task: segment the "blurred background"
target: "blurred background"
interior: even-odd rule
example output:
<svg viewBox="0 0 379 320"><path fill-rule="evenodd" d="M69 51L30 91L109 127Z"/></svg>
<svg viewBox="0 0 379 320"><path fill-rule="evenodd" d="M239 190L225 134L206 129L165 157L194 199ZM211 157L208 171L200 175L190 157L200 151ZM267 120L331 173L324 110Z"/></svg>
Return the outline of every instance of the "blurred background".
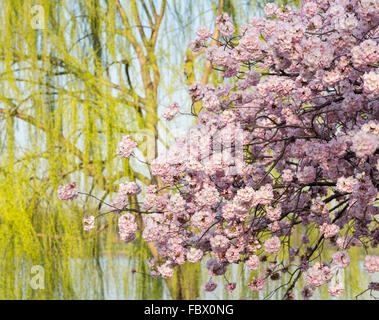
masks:
<svg viewBox="0 0 379 320"><path fill-rule="evenodd" d="M239 265L226 273L227 280L237 282L237 289L231 295L223 289L225 279L219 279L218 290L206 294L200 287L207 278L206 271L198 265L183 265L169 281L151 279L146 262L154 250L138 237L134 243L126 244L118 240L116 216L108 216L98 219L96 231L84 232L82 222L84 215L94 215L107 209L98 202L84 195L72 203L57 200L57 187L61 184L77 180L79 189L106 201L112 201L120 181L135 181L143 186L154 181L145 165L134 158L121 160L114 154L121 135L130 134L141 146L137 156L148 161L166 148L194 122L194 118L184 114L190 112L191 103L186 91L186 85L195 81L216 84L224 80L205 62L204 55L195 55L188 50L188 43L195 35L196 29L203 25L214 30L215 17L224 11L230 15L237 27L247 23L252 16L262 16L264 5L270 1L223 0L2 0L0 6L0 269L0 299L233 299L278 299L282 297L280 286L286 282L285 278L272 283L259 294L245 287L252 274ZM366 288L372 279L359 261L361 252L352 250L352 264L344 274L347 290L340 299L351 299ZM160 117L161 111L173 101L179 101L183 114L169 123ZM32 266L41 266L38 289L33 284L36 274ZM327 287L318 290L314 298L328 299ZM279 5L299 6L299 1L274 1ZM147 141L145 132L153 133L154 139ZM369 299L369 294L359 297Z"/></svg>

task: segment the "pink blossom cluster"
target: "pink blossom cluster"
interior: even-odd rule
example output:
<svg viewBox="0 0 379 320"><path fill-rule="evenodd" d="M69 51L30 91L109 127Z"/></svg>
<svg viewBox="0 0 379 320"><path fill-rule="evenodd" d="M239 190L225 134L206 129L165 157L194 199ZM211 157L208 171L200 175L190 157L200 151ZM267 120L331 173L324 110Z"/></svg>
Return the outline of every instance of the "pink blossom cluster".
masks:
<svg viewBox="0 0 379 320"><path fill-rule="evenodd" d="M91 216L87 218L83 218L83 221L84 227L82 228L86 231L88 231L95 228L95 217L93 216Z"/></svg>
<svg viewBox="0 0 379 320"><path fill-rule="evenodd" d="M348 177L346 178L342 176L337 179L336 190L342 193L352 193L354 184L358 183L357 182L357 180L352 177Z"/></svg>
<svg viewBox="0 0 379 320"><path fill-rule="evenodd" d="M137 145L137 143L131 139L129 135L124 135L126 136L123 136L120 142L116 151L117 155L122 158L129 158L131 155L134 149Z"/></svg>
<svg viewBox="0 0 379 320"><path fill-rule="evenodd" d="M330 224L324 223L320 228L320 232L322 233L325 238L329 238L333 237L338 234L338 233L340 230L339 226L335 224Z"/></svg>
<svg viewBox="0 0 379 320"><path fill-rule="evenodd" d="M116 213L117 212L121 212L127 208L129 204L129 201L127 196L123 194L119 193L111 203L110 205Z"/></svg>
<svg viewBox="0 0 379 320"><path fill-rule="evenodd" d="M333 254L333 264L340 268L347 268L349 265L351 261L351 259L347 252L345 251L339 251Z"/></svg>
<svg viewBox="0 0 379 320"><path fill-rule="evenodd" d="M77 187L76 182L72 182L58 187L58 198L61 200L70 200L74 199L78 197L78 191Z"/></svg>
<svg viewBox="0 0 379 320"><path fill-rule="evenodd" d="M304 279L310 286L314 287L318 287L326 283L330 282L333 276L333 273L330 267L324 264L320 264L319 262L316 262L313 267L310 268L306 271L304 275Z"/></svg>
<svg viewBox="0 0 379 320"><path fill-rule="evenodd" d="M259 257L255 255L251 255L245 262L246 265L249 270L255 270L259 269Z"/></svg>
<svg viewBox="0 0 379 320"><path fill-rule="evenodd" d="M162 277L164 278L168 278L172 277L173 273L174 273L174 269L171 267L169 262L167 262L157 267L157 270Z"/></svg>
<svg viewBox="0 0 379 320"><path fill-rule="evenodd" d="M194 248L190 248L190 249L187 253L187 260L192 263L194 263L198 262L202 259L203 255L203 251L199 249Z"/></svg>
<svg viewBox="0 0 379 320"><path fill-rule="evenodd" d="M344 286L343 283L337 283L330 285L328 288L328 293L333 296L337 297L341 296L344 290Z"/></svg>
<svg viewBox="0 0 379 320"><path fill-rule="evenodd" d="M376 63L379 59L379 46L377 42L370 39L369 39L362 42L358 45L352 48L351 52L352 56L352 61L355 67L367 66L368 65Z"/></svg>
<svg viewBox="0 0 379 320"><path fill-rule="evenodd" d="M354 134L352 138L352 143L351 150L354 151L357 156L357 157L364 158L366 157L374 154L376 150L379 146L379 135L378 131L372 133L370 132L365 132L364 130L360 130ZM376 128L378 124L379 123L375 123ZM378 84L379 82L379 78L377 82Z"/></svg>
<svg viewBox="0 0 379 320"><path fill-rule="evenodd" d="M372 273L379 272L379 256L373 256L367 255L365 258L364 268L370 273Z"/></svg>
<svg viewBox="0 0 379 320"><path fill-rule="evenodd" d="M363 91L369 95L378 96L379 94L379 73L377 70L373 70L369 72L366 72L363 76Z"/></svg>
<svg viewBox="0 0 379 320"><path fill-rule="evenodd" d="M166 120L171 120L179 113L180 109L179 104L176 102L174 102L165 109L163 110L162 115Z"/></svg>
<svg viewBox="0 0 379 320"><path fill-rule="evenodd" d="M264 289L265 283L266 282L264 278L263 277L259 278L253 277L253 278L247 285L251 290L256 291L260 291Z"/></svg>
<svg viewBox="0 0 379 320"><path fill-rule="evenodd" d="M206 282L204 287L205 291L211 292L215 290L217 287L217 283L212 280L209 280L207 283Z"/></svg>
<svg viewBox="0 0 379 320"><path fill-rule="evenodd" d="M129 196L134 196L138 195L141 191L141 188L137 183L133 182L128 182L124 183L121 183L119 186L119 193L120 195Z"/></svg>
<svg viewBox="0 0 379 320"><path fill-rule="evenodd" d="M126 212L128 213L122 214L118 220L119 234L122 241L129 242L135 239L136 235L137 225L135 221L135 218L133 214Z"/></svg>
<svg viewBox="0 0 379 320"><path fill-rule="evenodd" d="M277 254L281 247L281 243L279 238L276 236L273 237L268 239L264 242L265 251L271 254Z"/></svg>

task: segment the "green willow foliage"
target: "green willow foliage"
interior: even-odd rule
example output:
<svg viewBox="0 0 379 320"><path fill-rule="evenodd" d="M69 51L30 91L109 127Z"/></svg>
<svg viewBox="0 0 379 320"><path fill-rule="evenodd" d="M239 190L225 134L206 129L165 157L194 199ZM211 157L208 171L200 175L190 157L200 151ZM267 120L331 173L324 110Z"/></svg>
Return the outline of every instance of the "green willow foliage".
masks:
<svg viewBox="0 0 379 320"><path fill-rule="evenodd" d="M124 70L131 61L131 45L126 39L132 32L126 29L124 36L114 1L40 1L36 11L35 1L5 1L1 7L2 24L0 58L0 86L2 141L0 180L1 187L0 232L0 298L39 298L43 299L74 298L104 298L103 246L108 248L108 259L112 258L114 251L118 249L131 256L138 256L138 261L145 261L149 253L142 242L131 249L123 245L114 243L115 229L112 219L100 221L99 229L103 231L90 237L82 232L82 216L98 210L97 204L84 199L80 202L67 205L56 200L56 188L64 180L77 180L90 192L105 198L115 190L115 182L125 176L135 179L139 174L133 172L128 162L116 162L115 155L116 144L121 134L139 131L144 121L141 109L147 105L153 105L153 100L145 101L128 81L130 76ZM150 282L148 277L139 277L136 298L146 298L150 294L161 297L161 281ZM30 268L34 265L42 265L45 269L45 290L32 290L28 283L30 276ZM42 17L37 29L33 28L34 20ZM130 273L131 266L124 266L125 273ZM107 271L115 267L111 262Z"/></svg>
<svg viewBox="0 0 379 320"><path fill-rule="evenodd" d="M192 57L185 49L197 26L204 24L209 25L219 11L227 11L238 23L245 23L252 14L260 14L265 1L221 0L148 0L38 0L3 0L0 9L0 225L0 299L83 299L124 298L148 299L201 297L200 283L206 276L197 265L184 265L171 281L150 279L145 261L152 253L152 249L140 239L132 244L125 245L117 240L115 219L110 216L98 220L97 233L83 233L82 217L106 209L84 196L72 203L64 203L57 200L56 189L62 182L77 180L82 189L105 200L111 200L120 179L134 180L146 185L153 179L141 163L118 160L115 156L116 144L122 134L132 134L144 148L140 156L153 157L175 137L169 132L181 123L167 125L159 119L159 107L167 105L175 95L183 98L185 83L199 78L204 82L216 82L222 80L205 65L201 57ZM31 267L38 265L44 268L44 289L36 290L29 284L32 278ZM240 268L230 277L245 283L249 275ZM237 296L255 297L242 289ZM153 132L153 140L146 139L146 132ZM147 153L148 148L155 150L151 156Z"/></svg>

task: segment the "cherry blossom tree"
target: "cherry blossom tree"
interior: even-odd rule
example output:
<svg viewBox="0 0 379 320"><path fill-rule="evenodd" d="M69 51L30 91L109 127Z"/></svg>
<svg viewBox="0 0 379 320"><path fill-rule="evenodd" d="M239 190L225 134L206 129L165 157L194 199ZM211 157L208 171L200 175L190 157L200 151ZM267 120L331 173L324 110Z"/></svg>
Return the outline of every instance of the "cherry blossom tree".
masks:
<svg viewBox="0 0 379 320"><path fill-rule="evenodd" d="M212 68L220 72L224 80L218 87L195 82L187 89L192 100L191 115L196 117L196 124L167 151L150 162L150 171L163 183L148 186L142 196L140 186L133 182L120 185L117 197L109 205L111 213L119 215L119 237L126 242L136 239L136 215L142 215L145 228L142 235L145 241L154 243L160 257L150 259L151 277L171 278L176 267L188 261L192 263L203 261L209 272L209 281L204 284L205 291L214 291L217 285L212 277L223 276L231 264L244 264L249 271L257 270L264 263L264 272L245 283L252 290L261 291L269 281L274 281L287 274L289 279L285 284L284 300L294 298L294 288L302 276L305 282L302 292L303 298L310 298L317 287L327 285L330 296L341 296L345 285L335 280L339 271L350 266L349 248L360 247L365 257L364 268L368 273L379 272L379 256L374 255L379 241L378 213L379 155L379 0L306 0L299 9L279 8L270 2L265 8L266 19L255 17L237 30L226 13L215 19L221 35L212 39L213 31L205 27L198 29L190 47L193 52L204 52ZM131 136L124 136L116 152L121 157L133 157L136 144ZM80 193L75 183L59 187L58 194L61 200L75 199ZM171 121L180 111L180 103L174 102L161 115ZM138 195L142 202L140 211L129 207L128 195ZM95 217L84 217L85 230L93 229ZM334 252L330 260L324 259L322 253L326 246ZM371 293L379 289L379 284L372 281L367 289ZM236 283L228 282L224 288L232 292L236 287Z"/></svg>

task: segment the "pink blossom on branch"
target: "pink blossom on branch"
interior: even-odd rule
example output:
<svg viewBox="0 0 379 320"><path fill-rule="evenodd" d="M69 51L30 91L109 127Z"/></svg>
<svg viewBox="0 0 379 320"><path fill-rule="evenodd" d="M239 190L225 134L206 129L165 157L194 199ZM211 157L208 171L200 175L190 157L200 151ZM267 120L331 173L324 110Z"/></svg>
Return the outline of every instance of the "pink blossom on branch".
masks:
<svg viewBox="0 0 379 320"><path fill-rule="evenodd" d="M77 187L76 182L72 182L64 185L59 186L58 191L58 198L61 200L70 200L74 199L78 197L78 191Z"/></svg>
<svg viewBox="0 0 379 320"><path fill-rule="evenodd" d="M137 145L137 143L131 139L129 135L124 135L126 136L123 136L120 142L116 151L117 155L122 158L129 158L131 155L134 149Z"/></svg>
<svg viewBox="0 0 379 320"><path fill-rule="evenodd" d="M344 290L344 285L341 283L335 283L337 284L330 285L328 289L328 293L333 296L337 297L341 296Z"/></svg>
<svg viewBox="0 0 379 320"><path fill-rule="evenodd" d="M324 223L320 228L320 232L322 233L325 238L330 238L335 236L336 235L337 235L340 230L340 229L338 226L334 224L330 224Z"/></svg>
<svg viewBox="0 0 379 320"><path fill-rule="evenodd" d="M350 257L346 251L340 251L333 254L333 264L340 268L347 268L349 265L351 261Z"/></svg>
<svg viewBox="0 0 379 320"><path fill-rule="evenodd" d="M83 227L85 231L88 231L95 228L94 221L95 223L95 217L93 216L89 216L91 217L85 218L83 220L84 227Z"/></svg>
<svg viewBox="0 0 379 320"><path fill-rule="evenodd" d="M170 105L162 112L162 116L167 120L171 120L179 113L180 109L180 108L177 102L175 102Z"/></svg>
<svg viewBox="0 0 379 320"><path fill-rule="evenodd" d="M264 245L265 247L265 251L272 254L276 254L280 249L281 245L280 239L279 238L275 236L275 237L270 238L266 240Z"/></svg>
<svg viewBox="0 0 379 320"><path fill-rule="evenodd" d="M138 195L141 191L141 187L137 184L134 182L128 182L124 183L121 183L119 186L119 194L126 196L129 195L135 196Z"/></svg>
<svg viewBox="0 0 379 320"><path fill-rule="evenodd" d="M329 266L316 262L314 266L308 269L304 276L305 281L311 286L314 287L318 287L326 283L330 282L333 276L333 274Z"/></svg>
<svg viewBox="0 0 379 320"><path fill-rule="evenodd" d="M374 273L379 272L379 256L373 256L367 255L365 258L364 268L370 273Z"/></svg>
<svg viewBox="0 0 379 320"><path fill-rule="evenodd" d="M204 26L200 27L196 32L196 33L201 40L207 40L211 37L212 33L210 29Z"/></svg>
<svg viewBox="0 0 379 320"><path fill-rule="evenodd" d="M265 283L266 282L264 278L253 278L247 285L251 290L256 291L260 291L264 289Z"/></svg>

